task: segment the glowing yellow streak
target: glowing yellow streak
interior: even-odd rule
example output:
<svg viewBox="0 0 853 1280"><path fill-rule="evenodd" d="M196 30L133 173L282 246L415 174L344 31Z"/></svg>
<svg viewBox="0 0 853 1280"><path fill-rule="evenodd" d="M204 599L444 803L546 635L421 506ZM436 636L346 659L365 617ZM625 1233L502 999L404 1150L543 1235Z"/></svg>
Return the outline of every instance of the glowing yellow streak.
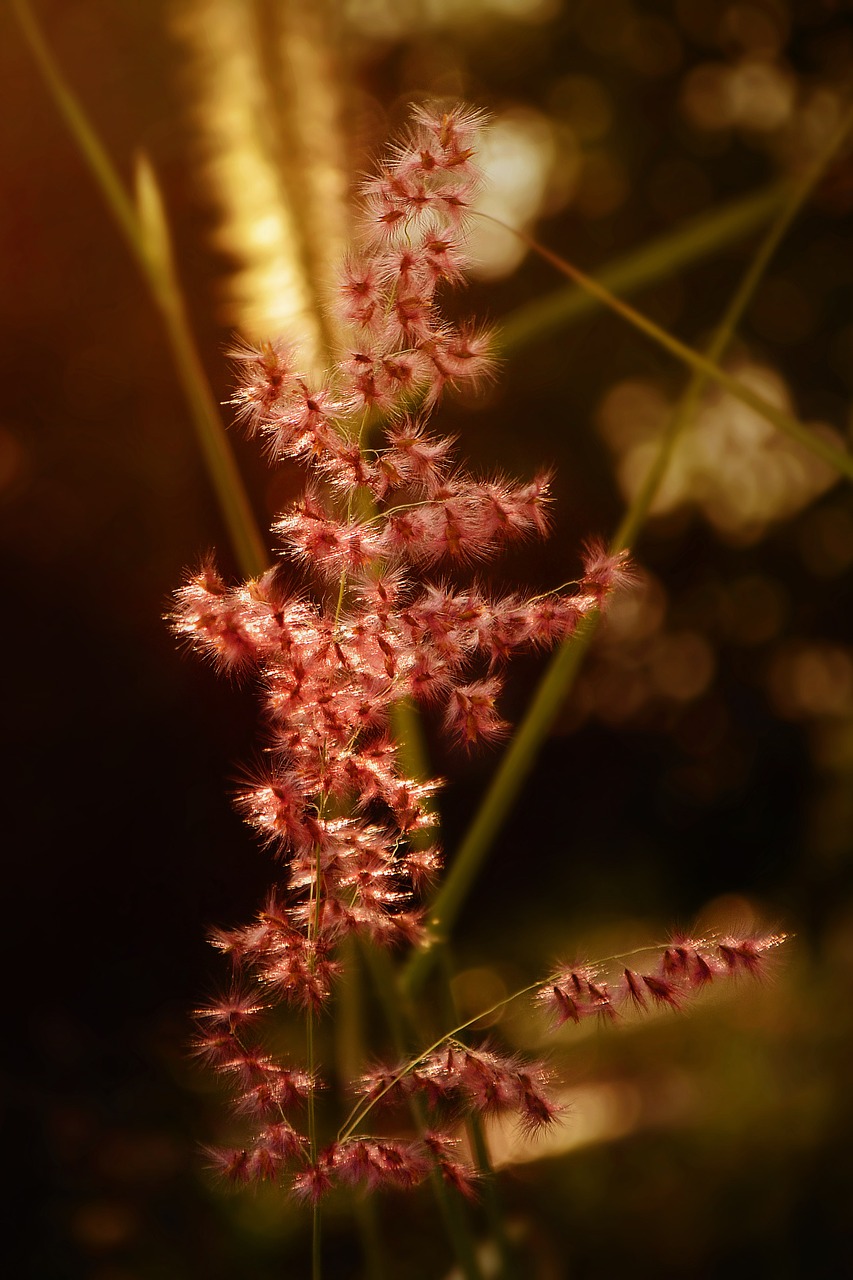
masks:
<svg viewBox="0 0 853 1280"><path fill-rule="evenodd" d="M301 195L301 220L306 262L314 285L315 297L322 302L330 284L333 268L340 262L351 239L349 177L342 127L342 97L346 90L346 78L341 49L333 44L330 18L325 5L308 5L302 0L285 0L279 11L281 26L279 37L282 88L287 107L286 118L293 124L293 164L284 170L295 204ZM337 335L327 331L326 340L334 347Z"/></svg>
<svg viewBox="0 0 853 1280"><path fill-rule="evenodd" d="M254 7L245 0L182 0L177 7L176 30L189 54L188 85L193 101L193 115L201 137L201 162L223 217L215 236L216 246L235 258L237 265L224 287L222 317L250 339L281 337L298 343L309 366L320 363L321 329L301 250L297 215L284 195L278 162L279 142L275 129L276 113L269 99L268 81L261 68Z"/></svg>

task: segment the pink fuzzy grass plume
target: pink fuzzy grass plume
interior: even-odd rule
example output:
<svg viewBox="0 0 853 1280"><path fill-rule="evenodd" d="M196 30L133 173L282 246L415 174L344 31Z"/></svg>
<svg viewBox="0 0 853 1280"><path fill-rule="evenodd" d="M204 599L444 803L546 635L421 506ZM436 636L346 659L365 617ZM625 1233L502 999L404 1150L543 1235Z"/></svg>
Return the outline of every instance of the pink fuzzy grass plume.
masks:
<svg viewBox="0 0 853 1280"><path fill-rule="evenodd" d="M354 934L383 947L417 947L423 935L420 893L441 867L440 848L430 839L437 783L408 776L391 729L391 709L404 698L439 711L449 736L468 751L509 732L499 708L506 661L517 651L549 648L571 637L585 616L600 609L629 572L625 560L590 542L575 586L543 595L494 594L469 573L512 543L544 536L549 524L549 477L544 471L522 480L473 476L429 419L447 388L479 384L495 372L489 333L474 323L451 324L441 313L441 293L465 272L465 226L480 177L476 164L480 112L417 107L408 130L362 187L359 236L340 268L334 309L345 334L339 358L322 378L307 373L296 349L274 341L234 350L238 384L232 402L239 421L261 440L272 462L295 460L305 469L304 493L274 522L279 558L262 577L230 586L208 558L177 593L170 621L179 636L221 671L254 680L262 699L265 733L263 763L242 785L237 806L277 859L277 881L254 922L214 933L212 943L232 961L233 977L225 995L200 1012L195 1052L227 1082L235 1113L252 1127L243 1145L212 1154L213 1165L230 1181L274 1180L315 1204L335 1184L410 1188L431 1169L465 1195L474 1183L446 1128L398 1138L347 1129L322 1146L314 1106L324 1082L310 1048L304 1063L286 1061L268 1047L277 1006L303 1011L309 1026L329 1005L342 965L342 942ZM513 1111L531 1132L556 1118L544 1067L458 1043L405 1077L450 1110Z"/></svg>
<svg viewBox="0 0 853 1280"><path fill-rule="evenodd" d="M532 993L536 1007L548 1014L553 1029L592 1018L615 1024L622 1015L647 1015L657 1010L679 1010L713 984L724 984L743 979L759 982L769 972L770 956L789 936L782 933L753 933L690 937L678 936L665 946L652 946L604 960L562 966L546 978L508 996L482 1014L490 1014ZM435 1124L441 1119L450 1131L466 1116L475 1115L483 1119L513 1116L524 1136L535 1137L558 1119L563 1109L553 1093L553 1069L547 1064L504 1053L492 1045L471 1046L459 1037L479 1019L475 1017L450 1032L420 1056L395 1066L376 1065L356 1083L356 1092L363 1102L352 1113L360 1122L372 1111L392 1108L417 1097Z"/></svg>
<svg viewBox="0 0 853 1280"><path fill-rule="evenodd" d="M767 973L769 954L788 940L785 933L767 933L693 938L678 936L668 945L621 958L635 963L576 963L557 970L536 993L537 1003L550 1015L553 1025L558 1027L568 1022L576 1023L593 1016L611 1021L624 1012L646 1013L656 1008L678 1009L711 985L744 977L759 979Z"/></svg>

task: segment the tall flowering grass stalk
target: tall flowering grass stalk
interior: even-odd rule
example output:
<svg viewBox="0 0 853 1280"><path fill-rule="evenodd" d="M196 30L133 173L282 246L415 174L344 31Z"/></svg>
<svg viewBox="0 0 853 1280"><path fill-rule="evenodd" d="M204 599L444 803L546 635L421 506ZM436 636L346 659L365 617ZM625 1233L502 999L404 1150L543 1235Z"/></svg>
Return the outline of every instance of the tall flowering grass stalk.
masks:
<svg viewBox="0 0 853 1280"><path fill-rule="evenodd" d="M278 342L234 351L239 383L232 400L239 419L275 462L294 459L305 468L305 490L272 526L282 553L273 568L241 585L227 585L210 558L187 577L170 616L175 631L225 673L253 678L264 702L265 761L243 784L237 802L247 821L273 852L281 869L255 921L215 932L211 941L231 960L233 975L222 997L200 1011L196 1053L229 1083L235 1110L250 1126L244 1144L211 1152L214 1165L233 1183L274 1180L314 1206L314 1274L319 1274L319 1201L336 1185L411 1188L432 1174L466 1197L474 1194L475 1173L458 1150L455 1121L461 1113L514 1114L529 1133L557 1120L545 1066L462 1040L460 1027L408 1062L349 1082L359 1099L332 1142L322 1142L318 1095L326 1083L315 1050L315 1022L329 1007L350 936L384 948L418 949L425 940L421 894L441 870L432 799L441 783L409 776L390 725L393 708L407 699L437 713L448 736L465 751L497 741L508 732L499 704L506 662L517 651L563 644L631 574L624 555L587 544L576 583L544 594L492 593L471 572L512 543L545 535L549 521L549 477L543 472L522 480L473 476L458 459L453 441L431 429L431 416L446 388L477 384L493 375L492 339L480 325L451 325L440 313L441 290L461 280L465 267L465 232L480 177L476 165L480 112L418 107L408 130L362 187L359 240L339 269L333 309L346 337L339 360L323 379L307 375L297 350ZM651 967L625 968L614 984L589 964L560 970L534 988L556 1022L615 1016L618 1007L677 1006L702 986L726 974L756 972L777 937L674 942ZM284 1061L269 1049L264 1030L282 1004L304 1015L307 1045L303 1061ZM417 1095L420 1132L372 1127L378 1103Z"/></svg>

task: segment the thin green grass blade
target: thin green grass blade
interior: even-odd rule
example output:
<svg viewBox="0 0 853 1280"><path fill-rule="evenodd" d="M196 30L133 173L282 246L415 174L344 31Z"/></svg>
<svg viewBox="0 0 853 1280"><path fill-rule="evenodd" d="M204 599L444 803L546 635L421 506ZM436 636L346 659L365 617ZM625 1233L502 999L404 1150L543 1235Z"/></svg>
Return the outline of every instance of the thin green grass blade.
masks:
<svg viewBox="0 0 853 1280"><path fill-rule="evenodd" d="M400 974L401 989L409 996L417 992L429 974L502 825L515 802L537 754L575 680L600 620L596 615L585 619L575 636L555 653L503 758L448 873L428 913L429 944L413 956ZM821 177L853 123L852 109L798 181L766 234L729 305L706 354L693 364L694 374L666 430L644 484L631 502L610 545L613 552L632 547L641 530L667 469L678 437L693 415L696 404L709 380L719 381L717 361L721 358L778 244Z"/></svg>
<svg viewBox="0 0 853 1280"><path fill-rule="evenodd" d="M597 281L612 294L623 297L671 277L682 269L711 256L747 237L766 225L782 209L790 206L790 184L775 183L740 199L724 204L605 266L596 275ZM567 326L603 307L603 302L576 286L571 286L525 304L502 319L497 341L503 354L510 354L548 334Z"/></svg>
<svg viewBox="0 0 853 1280"><path fill-rule="evenodd" d="M629 305L612 294L597 281L529 237L519 232L532 249L601 303L620 316L693 371L712 381L813 453L848 479L853 481L853 455L839 449L727 372L706 356L698 353Z"/></svg>
<svg viewBox="0 0 853 1280"><path fill-rule="evenodd" d="M109 210L141 270L162 319L182 387L187 398L196 434L242 572L255 577L265 569L270 561L238 471L219 410L209 385L187 317L183 295L174 269L170 237L161 194L149 161L143 156L137 163L137 206L132 201L81 106L64 79L43 38L25 0L12 0L12 10L57 108L93 176Z"/></svg>

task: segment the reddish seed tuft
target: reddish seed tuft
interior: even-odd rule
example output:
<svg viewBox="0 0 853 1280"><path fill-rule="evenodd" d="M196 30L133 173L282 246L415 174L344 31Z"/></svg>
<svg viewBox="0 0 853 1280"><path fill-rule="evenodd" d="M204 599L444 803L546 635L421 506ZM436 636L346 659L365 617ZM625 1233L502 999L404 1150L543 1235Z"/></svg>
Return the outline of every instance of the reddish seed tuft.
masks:
<svg viewBox="0 0 853 1280"><path fill-rule="evenodd" d="M451 689L445 720L448 731L467 749L481 743L495 741L505 736L508 727L497 711L495 703L502 684L496 677Z"/></svg>
<svg viewBox="0 0 853 1280"><path fill-rule="evenodd" d="M640 972L628 967L623 968L617 984L612 992L588 969L580 967L561 973L544 984L537 993L537 1001L550 1013L555 1027L570 1021L577 1023L589 1013L598 1012L613 1017L617 1006L631 1005L636 1012L645 1013L653 1006L679 1009L685 1001L701 992L708 984L723 977L760 977L765 969L767 952L785 941L784 933L759 936L699 940L681 937L660 951L657 969L653 972Z"/></svg>
<svg viewBox="0 0 853 1280"><path fill-rule="evenodd" d="M676 1008L680 1006L680 995L679 990L675 983L660 976L644 974L640 978L656 1004L666 1004Z"/></svg>
<svg viewBox="0 0 853 1280"><path fill-rule="evenodd" d="M292 1192L297 1199L304 1200L314 1204L318 1203L332 1188L332 1179L328 1165L326 1161L321 1161L294 1175L291 1185Z"/></svg>
<svg viewBox="0 0 853 1280"><path fill-rule="evenodd" d="M638 1010L647 1008L647 1000L641 977L635 972L628 968L625 968L623 973L626 995Z"/></svg>
<svg viewBox="0 0 853 1280"><path fill-rule="evenodd" d="M223 1148L207 1148L206 1152L210 1169L219 1177L233 1184L243 1184L249 1182L252 1178L249 1153L246 1149Z"/></svg>
<svg viewBox="0 0 853 1280"><path fill-rule="evenodd" d="M786 934L771 935L739 938L728 937L720 940L717 946L717 951L729 971L733 974L744 973L754 977L759 976L763 971L766 963L765 954L785 941Z"/></svg>
<svg viewBox="0 0 853 1280"><path fill-rule="evenodd" d="M238 376L238 386L230 402L236 409L238 419L253 433L264 423L287 394L294 376L291 348L281 343L268 342L256 347L240 341L228 353L234 361Z"/></svg>
<svg viewBox="0 0 853 1280"><path fill-rule="evenodd" d="M611 555L600 540L591 540L586 544L584 559L584 574L581 585L582 590L591 593L600 601L610 592L630 584L635 578L626 550Z"/></svg>
<svg viewBox="0 0 853 1280"><path fill-rule="evenodd" d="M473 1201L477 1199L476 1181L478 1176L476 1170L456 1158L455 1153L457 1142L445 1135L434 1132L427 1132L423 1138L423 1144L429 1156L446 1182L466 1198Z"/></svg>
<svg viewBox="0 0 853 1280"><path fill-rule="evenodd" d="M475 158L483 116L467 107L415 109L408 133L363 186L360 236L338 272L334 306L342 331L342 356L324 376L307 375L297 352L277 342L235 349L238 382L231 403L250 434L259 434L270 458L298 463L307 476L302 493L274 522L282 554L269 572L232 588L207 559L178 591L170 621L177 635L224 671L257 679L268 729L264 762L240 786L236 807L280 861L278 884L253 923L213 933L212 944L230 957L236 979L226 994L200 1011L195 1053L229 1084L234 1109L256 1128L245 1149L225 1148L213 1156L220 1173L233 1182L290 1181L295 1196L315 1203L337 1182L411 1188L432 1166L463 1195L473 1195L473 1176L448 1136L431 1132L420 1142L352 1133L320 1153L299 1131L321 1085L315 1073L285 1064L261 1039L264 1009L286 1003L314 1018L327 1008L348 936L355 933L383 947L421 945L425 928L417 899L440 866L440 853L424 839L433 822L435 783L410 778L390 727L394 710L405 698L442 709L447 733L465 749L498 741L508 730L499 708L503 664L520 649L561 644L627 575L624 557L589 548L580 593L559 591L529 600L521 591L498 596L480 584L456 581L470 565L488 560L510 545L549 531L549 475L472 477L454 458L454 440L431 429L430 414L446 390L473 388L494 375L494 341L488 330L472 322L451 323L441 314L442 292L464 272L466 222L479 178ZM539 1132L559 1114L542 1067L495 1051L452 1044L414 1064L388 1096L422 1094L432 1112L513 1113L526 1132ZM558 1022L613 1016L615 995L591 969L559 974L545 1001ZM689 969L754 970L751 954L726 943L713 955L691 956ZM376 1072L363 1086L368 1099L383 1092L389 1075ZM455 582L429 580L428 568L442 565ZM297 594L283 585L301 574L305 585Z"/></svg>

